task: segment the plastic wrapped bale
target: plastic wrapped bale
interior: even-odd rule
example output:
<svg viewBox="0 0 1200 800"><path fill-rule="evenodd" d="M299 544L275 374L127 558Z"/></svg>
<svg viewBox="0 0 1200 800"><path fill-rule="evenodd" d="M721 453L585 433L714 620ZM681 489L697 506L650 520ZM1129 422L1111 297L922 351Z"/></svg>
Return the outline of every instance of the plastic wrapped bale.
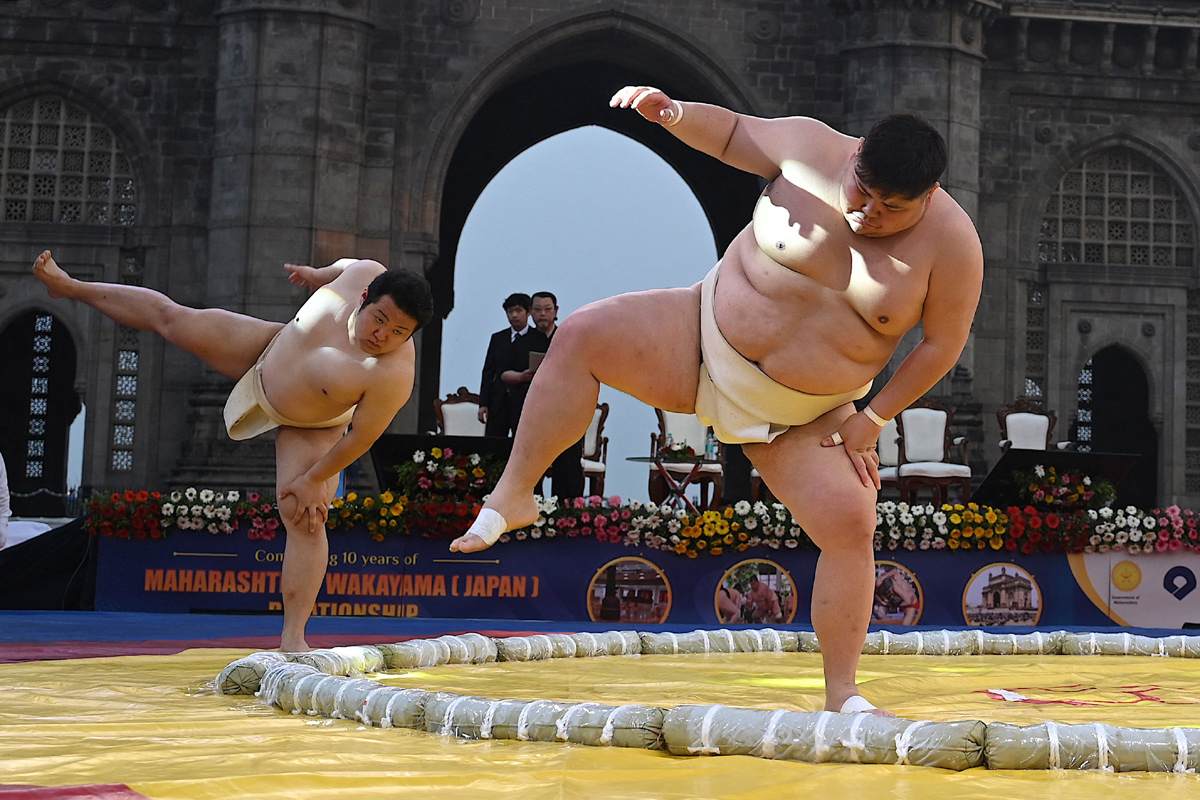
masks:
<svg viewBox="0 0 1200 800"><path fill-rule="evenodd" d="M680 634L672 632L662 633L640 633L641 653L645 655L670 655L697 652L694 648L696 641L692 634Z"/></svg>
<svg viewBox="0 0 1200 800"><path fill-rule="evenodd" d="M1071 635L1063 631L1043 632L1035 631L1028 634L989 633L985 636L982 654L991 655L1041 655L1062 654L1065 640Z"/></svg>
<svg viewBox="0 0 1200 800"><path fill-rule="evenodd" d="M1121 632L1119 633L1064 633L1062 647L1063 653L1069 655L1125 655L1187 657L1200 657L1200 637L1190 636L1148 637Z"/></svg>
<svg viewBox="0 0 1200 800"><path fill-rule="evenodd" d="M513 637L496 640L498 661L527 661L551 658L576 658L578 647L576 641L571 636L564 634L536 634L523 637Z"/></svg>
<svg viewBox="0 0 1200 800"><path fill-rule="evenodd" d="M750 755L764 758L818 762L909 764L963 770L982 765L987 726L977 720L943 723L883 717L870 714L839 714L831 712L804 712L685 705L666 711L663 731L667 749L675 755Z"/></svg>
<svg viewBox="0 0 1200 800"><path fill-rule="evenodd" d="M215 681L216 691L221 694L230 695L253 695L258 693L262 679L270 667L285 662L285 656L277 652L259 652L232 662L221 671Z"/></svg>
<svg viewBox="0 0 1200 800"><path fill-rule="evenodd" d="M815 633L806 631L798 632L798 652L812 652L817 653L821 652L819 641Z"/></svg>
<svg viewBox="0 0 1200 800"><path fill-rule="evenodd" d="M373 646L352 646L315 650L303 653L290 653L286 655L288 661L296 663L308 664L329 675L360 675L364 673L382 671L385 666L385 659L381 650Z"/></svg>
<svg viewBox="0 0 1200 800"><path fill-rule="evenodd" d="M1143 771L1194 772L1200 768L1200 728L1143 729L1108 726L1098 722L1072 725L1047 722L1025 727L1002 723L989 724L987 734L986 757L990 769L1088 769L1121 772Z"/></svg>
<svg viewBox="0 0 1200 800"><path fill-rule="evenodd" d="M495 641L491 638L478 633L463 633L456 637L465 644L470 652L470 663L476 664L494 662L497 658L497 647Z"/></svg>
<svg viewBox="0 0 1200 800"><path fill-rule="evenodd" d="M511 699L502 700L437 693L427 702L425 730L439 734L478 739L512 739L530 741L565 741L588 745L660 749L663 710L654 707L630 705L616 707L589 703L576 704L546 700L527 701Z"/></svg>
<svg viewBox="0 0 1200 800"><path fill-rule="evenodd" d="M385 729L395 727L422 730L425 726L425 705L434 693L422 689L393 687L384 685L367 694L360 717L365 722Z"/></svg>
<svg viewBox="0 0 1200 800"><path fill-rule="evenodd" d="M576 643L576 657L634 655L642 653L642 645L639 633L635 631L606 631L599 633L578 633L570 636Z"/></svg>
<svg viewBox="0 0 1200 800"><path fill-rule="evenodd" d="M915 631L899 634L884 630L868 634L861 653L869 655L971 655L979 652L984 635L982 631Z"/></svg>
<svg viewBox="0 0 1200 800"><path fill-rule="evenodd" d="M306 682L309 686L305 691L306 696L311 698L311 687L328 677L311 665L292 663L283 663L270 668L262 680L262 686L259 696L264 703L294 714L307 712L309 706L301 704L297 697Z"/></svg>
<svg viewBox="0 0 1200 800"><path fill-rule="evenodd" d="M797 646L798 638L794 632L784 632L769 628L760 629L752 628L732 632L738 652L780 652L789 651L794 652Z"/></svg>
<svg viewBox="0 0 1200 800"><path fill-rule="evenodd" d="M428 639L416 639L410 641L391 644L382 644L377 646L383 655L387 669L395 671L438 666L448 663L450 656L450 647L444 642Z"/></svg>
<svg viewBox="0 0 1200 800"><path fill-rule="evenodd" d="M603 634L597 634L589 632L581 632L569 635L576 645L576 658L593 657L610 655L608 651L609 646Z"/></svg>

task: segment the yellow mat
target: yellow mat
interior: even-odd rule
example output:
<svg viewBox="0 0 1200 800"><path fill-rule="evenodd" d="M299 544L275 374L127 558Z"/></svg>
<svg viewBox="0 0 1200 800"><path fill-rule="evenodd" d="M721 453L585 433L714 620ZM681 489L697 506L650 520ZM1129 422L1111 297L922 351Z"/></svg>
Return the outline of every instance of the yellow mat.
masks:
<svg viewBox="0 0 1200 800"><path fill-rule="evenodd" d="M970 771L958 773L920 767L816 765L738 757L684 758L650 751L507 741L457 741L417 731L369 729L357 723L288 715L266 708L255 699L214 695L209 683L222 668L249 651L211 648L167 656L144 656L0 665L0 786L124 783L154 800L225 800L229 798L348 798L370 790L413 797L534 798L728 798L876 796L906 798L1091 798L1200 797L1200 777L1193 775ZM907 718L942 720L970 718L1030 725L1048 719L1069 723L1091 721L1135 727L1200 726L1200 662L1189 659L1121 657L983 657L864 656L860 676L867 697ZM818 654L761 653L705 656L618 657L446 667L379 678L389 683L486 697L674 705L692 702L812 711L820 707L821 675ZM1015 692L1034 702L1006 702L986 693L993 688Z"/></svg>

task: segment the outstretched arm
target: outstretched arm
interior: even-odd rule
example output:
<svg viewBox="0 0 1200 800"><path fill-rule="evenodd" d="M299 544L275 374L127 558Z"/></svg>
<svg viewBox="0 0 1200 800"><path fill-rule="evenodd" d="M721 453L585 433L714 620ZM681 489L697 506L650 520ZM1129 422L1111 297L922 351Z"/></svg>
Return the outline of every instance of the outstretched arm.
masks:
<svg viewBox="0 0 1200 800"><path fill-rule="evenodd" d="M714 105L674 100L656 88L644 86L627 86L616 93L610 101L610 107L632 108L649 121L658 123L686 144L738 169L772 179L779 175L786 161L806 162L821 159L827 154L840 153L839 146L849 139L816 119L800 117L769 119L742 114Z"/></svg>
<svg viewBox="0 0 1200 800"><path fill-rule="evenodd" d="M358 262L360 259L343 258L325 267L317 268L310 266L285 263L284 267L289 273L288 278L289 282L314 290L331 282L340 277L347 267Z"/></svg>

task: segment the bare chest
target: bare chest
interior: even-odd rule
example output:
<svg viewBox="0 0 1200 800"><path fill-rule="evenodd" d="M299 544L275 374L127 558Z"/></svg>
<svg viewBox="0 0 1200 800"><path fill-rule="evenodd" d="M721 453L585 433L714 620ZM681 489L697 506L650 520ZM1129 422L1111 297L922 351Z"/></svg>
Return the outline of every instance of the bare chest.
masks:
<svg viewBox="0 0 1200 800"><path fill-rule="evenodd" d="M927 284L931 258L904 233L875 239L854 233L847 224L838 203L837 187L826 187L818 194L799 187L780 177L767 187L756 206L750 231L756 250L744 263L747 278L761 294L812 301L829 311L843 308L883 335L900 335L919 321Z"/></svg>
<svg viewBox="0 0 1200 800"><path fill-rule="evenodd" d="M370 366L367 362L376 360L349 343L344 325L336 325L336 320L324 320L306 328L295 320L285 328L264 363L264 379L269 395L273 395L272 388L289 396L307 404L342 410L358 402L367 383Z"/></svg>

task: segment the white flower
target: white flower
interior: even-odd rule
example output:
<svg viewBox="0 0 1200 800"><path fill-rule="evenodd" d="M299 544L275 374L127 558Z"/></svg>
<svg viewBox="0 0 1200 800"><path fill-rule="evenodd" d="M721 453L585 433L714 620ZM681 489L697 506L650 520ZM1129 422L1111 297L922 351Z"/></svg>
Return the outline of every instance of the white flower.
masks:
<svg viewBox="0 0 1200 800"><path fill-rule="evenodd" d="M630 500L628 504L630 511L637 511L642 509L643 505L640 501L636 500Z"/></svg>
<svg viewBox="0 0 1200 800"><path fill-rule="evenodd" d="M480 456L476 453L473 453L469 456L468 461L471 466L475 466L479 464L481 460Z"/></svg>
<svg viewBox="0 0 1200 800"><path fill-rule="evenodd" d="M204 516L209 519L211 519L215 516L216 508L210 504L203 507L203 512Z"/></svg>
<svg viewBox="0 0 1200 800"><path fill-rule="evenodd" d="M948 520L947 516L944 512L938 511L932 515L932 519L935 524L939 526L944 526Z"/></svg>
<svg viewBox="0 0 1200 800"><path fill-rule="evenodd" d="M1123 544L1128 541L1129 537L1128 533L1122 530L1115 533L1115 541L1119 543Z"/></svg>
<svg viewBox="0 0 1200 800"><path fill-rule="evenodd" d="M430 460L424 464L424 469L429 472L433 472L437 469L437 465L434 461Z"/></svg>
<svg viewBox="0 0 1200 800"><path fill-rule="evenodd" d="M188 487L184 493L185 497L190 501L195 499L197 495L197 490L192 487Z"/></svg>
<svg viewBox="0 0 1200 800"><path fill-rule="evenodd" d="M194 505L190 507L190 512L193 517L200 517L203 513L203 508L199 505Z"/></svg>
<svg viewBox="0 0 1200 800"><path fill-rule="evenodd" d="M236 489L231 491L225 495L225 499L232 503L236 503L237 501L243 499Z"/></svg>
<svg viewBox="0 0 1200 800"><path fill-rule="evenodd" d="M760 501L753 503L752 509L755 514L761 516L765 516L768 512L766 504Z"/></svg>
<svg viewBox="0 0 1200 800"><path fill-rule="evenodd" d="M219 524L215 523L210 523L206 526L208 531L213 534L220 532Z"/></svg>
<svg viewBox="0 0 1200 800"><path fill-rule="evenodd" d="M924 509L924 513L928 515L929 514L933 514L935 510L934 506L931 504L927 504Z"/></svg>
<svg viewBox="0 0 1200 800"><path fill-rule="evenodd" d="M757 520L752 517L750 517L745 520L744 526L746 530L754 530L757 526Z"/></svg>
<svg viewBox="0 0 1200 800"><path fill-rule="evenodd" d="M1138 508L1132 505L1128 505L1124 510L1127 516L1136 516L1138 513Z"/></svg>
<svg viewBox="0 0 1200 800"><path fill-rule="evenodd" d="M888 500L877 504L878 510L884 513L893 513L896 509L896 502Z"/></svg>
<svg viewBox="0 0 1200 800"><path fill-rule="evenodd" d="M423 451L419 450L413 453L412 459L414 463L420 463L426 460L426 455Z"/></svg>
<svg viewBox="0 0 1200 800"><path fill-rule="evenodd" d="M175 503L178 503L182 498L182 494L178 491L172 491L170 494L170 500Z"/></svg>
<svg viewBox="0 0 1200 800"><path fill-rule="evenodd" d="M1039 464L1040 465L1035 465L1034 470L1036 476L1040 478L1045 477L1046 472L1044 466Z"/></svg>
<svg viewBox="0 0 1200 800"><path fill-rule="evenodd" d="M751 503L743 499L734 504L734 512L739 515L747 515L751 510Z"/></svg>
<svg viewBox="0 0 1200 800"><path fill-rule="evenodd" d="M1092 485L1092 481L1090 477L1091 476L1084 476L1082 481L1083 485L1088 486Z"/></svg>
<svg viewBox="0 0 1200 800"><path fill-rule="evenodd" d="M189 528L189 523L188 519L184 516L179 516L176 521L176 526L180 528L185 530Z"/></svg>
<svg viewBox="0 0 1200 800"><path fill-rule="evenodd" d="M173 504L169 502L161 504L163 505L160 508L162 515L168 517L174 515L175 508Z"/></svg>
<svg viewBox="0 0 1200 800"><path fill-rule="evenodd" d="M1106 506L1099 510L1099 514L1102 518L1107 519L1111 519L1113 515L1113 511L1110 507Z"/></svg>
<svg viewBox="0 0 1200 800"><path fill-rule="evenodd" d="M199 492L199 498L202 503L211 503L214 498L214 492L209 489L204 489Z"/></svg>
<svg viewBox="0 0 1200 800"><path fill-rule="evenodd" d="M928 539L923 539L919 544L920 549L925 550L930 549L930 543Z"/></svg>
<svg viewBox="0 0 1200 800"><path fill-rule="evenodd" d="M1142 526L1148 530L1152 530L1155 526L1155 519L1151 516L1145 516L1142 521Z"/></svg>
<svg viewBox="0 0 1200 800"><path fill-rule="evenodd" d="M670 519L667 523L667 529L671 534L677 533L681 530L682 526L678 520L674 519Z"/></svg>
<svg viewBox="0 0 1200 800"><path fill-rule="evenodd" d="M798 546L798 541L791 539L787 539L784 543L786 547L794 549Z"/></svg>
<svg viewBox="0 0 1200 800"><path fill-rule="evenodd" d="M899 518L902 524L907 525L911 525L914 520L913 514L909 513L902 513Z"/></svg>
<svg viewBox="0 0 1200 800"><path fill-rule="evenodd" d="M529 534L523 529L519 529L521 530L516 531L514 535L517 540L525 540Z"/></svg>

